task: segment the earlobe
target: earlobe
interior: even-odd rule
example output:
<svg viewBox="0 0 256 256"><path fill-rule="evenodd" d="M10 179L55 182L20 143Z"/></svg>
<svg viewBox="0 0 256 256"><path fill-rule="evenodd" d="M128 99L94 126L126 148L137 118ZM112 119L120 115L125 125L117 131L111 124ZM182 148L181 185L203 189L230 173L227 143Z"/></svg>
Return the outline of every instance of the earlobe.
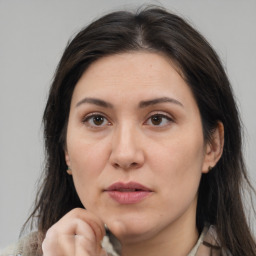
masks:
<svg viewBox="0 0 256 256"><path fill-rule="evenodd" d="M69 175L72 175L72 171L70 167L68 165L67 172Z"/></svg>
<svg viewBox="0 0 256 256"><path fill-rule="evenodd" d="M223 122L218 122L218 123L215 129L212 133L211 139L210 140L207 144L206 146L205 157L203 166L202 171L203 173L207 173L215 166L222 155L224 143L224 127L222 123Z"/></svg>
<svg viewBox="0 0 256 256"><path fill-rule="evenodd" d="M72 171L70 167L70 158L68 153L66 149L65 152L65 158L66 164L68 168L67 169L67 173L70 175L72 175Z"/></svg>
<svg viewBox="0 0 256 256"><path fill-rule="evenodd" d="M68 153L66 149L65 151L65 157L66 165L69 166L70 166L70 158Z"/></svg>

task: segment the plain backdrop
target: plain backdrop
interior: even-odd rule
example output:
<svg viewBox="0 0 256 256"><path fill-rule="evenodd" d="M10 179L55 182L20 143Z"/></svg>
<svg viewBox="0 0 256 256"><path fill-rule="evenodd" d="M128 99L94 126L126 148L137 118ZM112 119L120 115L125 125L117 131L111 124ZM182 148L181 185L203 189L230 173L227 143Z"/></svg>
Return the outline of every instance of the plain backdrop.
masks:
<svg viewBox="0 0 256 256"><path fill-rule="evenodd" d="M163 6L187 19L207 38L219 54L232 83L244 124L245 128L245 143L244 150L247 166L252 179L256 181L256 114L256 103L255 99L256 91L256 0L169 0L165 1L115 0L43 0L0 0L0 142L0 248L18 239L20 230L29 213L35 196L38 180L43 167L44 156L43 151L41 120L49 88L56 66L69 39L77 33L80 29L93 20L110 11L121 9L133 9L144 4L154 4Z"/></svg>

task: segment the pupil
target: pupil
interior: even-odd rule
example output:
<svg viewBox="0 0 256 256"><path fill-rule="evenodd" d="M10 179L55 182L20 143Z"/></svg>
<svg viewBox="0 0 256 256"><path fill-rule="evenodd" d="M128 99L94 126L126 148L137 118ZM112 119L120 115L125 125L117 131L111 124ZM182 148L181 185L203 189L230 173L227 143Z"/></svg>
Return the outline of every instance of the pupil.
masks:
<svg viewBox="0 0 256 256"><path fill-rule="evenodd" d="M95 116L93 120L95 125L100 125L104 122L104 118L101 116Z"/></svg>
<svg viewBox="0 0 256 256"><path fill-rule="evenodd" d="M162 117L160 116L153 116L152 119L151 118L153 124L155 125L159 125L162 121Z"/></svg>

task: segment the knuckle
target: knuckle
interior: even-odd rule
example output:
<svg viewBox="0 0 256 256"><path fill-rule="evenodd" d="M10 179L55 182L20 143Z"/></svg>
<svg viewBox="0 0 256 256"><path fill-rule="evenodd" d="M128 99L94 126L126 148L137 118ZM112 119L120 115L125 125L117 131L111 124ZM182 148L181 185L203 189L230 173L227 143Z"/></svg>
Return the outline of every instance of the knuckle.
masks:
<svg viewBox="0 0 256 256"><path fill-rule="evenodd" d="M54 225L49 229L48 229L45 236L45 240L48 241L48 240L53 241L55 240L58 234L57 229L56 230L55 225Z"/></svg>
<svg viewBox="0 0 256 256"><path fill-rule="evenodd" d="M76 239L76 248L81 248L81 250L86 252L90 255L95 255L95 247L91 240L89 239L81 236L77 236Z"/></svg>
<svg viewBox="0 0 256 256"><path fill-rule="evenodd" d="M73 209L68 213L70 217L75 218L80 218L83 213L84 210L80 208L75 208Z"/></svg>
<svg viewBox="0 0 256 256"><path fill-rule="evenodd" d="M51 250L52 247L53 249L55 241L46 237L43 241L42 244L42 250L43 252L47 252L47 251Z"/></svg>

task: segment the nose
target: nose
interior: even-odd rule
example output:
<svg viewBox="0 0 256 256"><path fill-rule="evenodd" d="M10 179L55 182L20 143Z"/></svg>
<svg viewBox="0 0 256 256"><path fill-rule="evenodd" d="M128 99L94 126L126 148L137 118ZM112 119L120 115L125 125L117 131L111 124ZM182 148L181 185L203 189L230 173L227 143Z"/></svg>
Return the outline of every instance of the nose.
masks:
<svg viewBox="0 0 256 256"><path fill-rule="evenodd" d="M140 131L136 130L136 127L132 127L131 125L124 125L121 127L115 129L112 139L112 149L110 157L110 161L112 166L117 169L129 170L130 169L137 169L144 165L144 155L143 146L140 142Z"/></svg>

